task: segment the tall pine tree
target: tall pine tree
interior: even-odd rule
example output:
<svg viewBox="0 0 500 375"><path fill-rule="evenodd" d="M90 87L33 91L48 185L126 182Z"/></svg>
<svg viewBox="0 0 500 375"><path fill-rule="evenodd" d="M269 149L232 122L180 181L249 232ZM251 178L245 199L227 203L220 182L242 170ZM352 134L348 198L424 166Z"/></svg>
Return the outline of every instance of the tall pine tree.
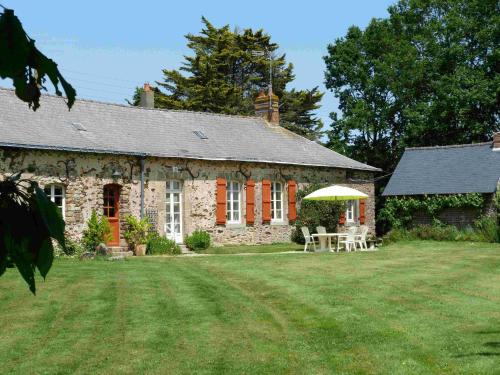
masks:
<svg viewBox="0 0 500 375"><path fill-rule="evenodd" d="M164 78L163 82L157 82L159 90L155 92L155 106L159 108L191 110L227 114L254 115L254 100L260 90L267 89L269 82L269 55L272 55L272 85L274 93L280 97L280 118L283 126L301 135L317 140L321 135L322 122L314 114L319 107L323 94L316 87L309 90L287 90L286 86L294 80L293 65L286 62L286 56L276 54L279 46L271 41L271 37L262 30L253 31L252 29L231 30L229 25L218 28L202 17L203 27L200 34L186 34L187 45L193 52L193 56L186 56L179 70L163 70ZM133 101L137 106L139 96L136 90Z"/></svg>

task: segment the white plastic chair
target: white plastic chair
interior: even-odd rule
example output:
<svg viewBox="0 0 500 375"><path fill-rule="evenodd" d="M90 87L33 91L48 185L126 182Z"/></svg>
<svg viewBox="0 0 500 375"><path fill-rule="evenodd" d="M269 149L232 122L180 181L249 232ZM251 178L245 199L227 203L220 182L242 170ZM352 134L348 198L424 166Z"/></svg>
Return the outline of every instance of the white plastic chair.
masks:
<svg viewBox="0 0 500 375"><path fill-rule="evenodd" d="M326 228L322 226L318 226L317 228L316 226L317 233L320 234L326 234Z"/></svg>
<svg viewBox="0 0 500 375"><path fill-rule="evenodd" d="M314 237L311 236L308 227L303 226L305 227L301 227L301 230L303 234L305 241L304 253L305 252L306 252L309 245L310 247L311 243L315 252L316 250L316 245Z"/></svg>
<svg viewBox="0 0 500 375"><path fill-rule="evenodd" d="M355 248L359 245L361 250L366 250L368 249L366 239L369 229L367 226L364 225L360 227L360 231L359 232L355 237L355 244L356 244Z"/></svg>
<svg viewBox="0 0 500 375"><path fill-rule="evenodd" d="M349 228L344 238L345 239L340 240L339 243L344 245L346 252L349 252L356 249L355 236L356 236L355 232L356 228Z"/></svg>

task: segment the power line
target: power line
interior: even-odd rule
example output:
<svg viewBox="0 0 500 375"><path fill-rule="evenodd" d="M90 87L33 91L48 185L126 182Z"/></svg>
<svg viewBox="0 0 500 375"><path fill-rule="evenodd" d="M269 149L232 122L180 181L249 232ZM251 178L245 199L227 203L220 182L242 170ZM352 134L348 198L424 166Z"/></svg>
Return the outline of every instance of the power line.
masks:
<svg viewBox="0 0 500 375"><path fill-rule="evenodd" d="M62 71L75 74L89 76L89 77L100 78L116 81L121 82L127 82L133 84L137 84L137 82L135 81L113 77L101 75L93 74L94 73L82 72L64 68L61 68Z"/></svg>
<svg viewBox="0 0 500 375"><path fill-rule="evenodd" d="M121 88L129 90L135 90L136 87L124 86L119 85L111 84L104 82L95 81L76 78L70 76L69 78L68 76L68 81L77 81L87 83L95 84L100 85L113 87L117 88Z"/></svg>
<svg viewBox="0 0 500 375"><path fill-rule="evenodd" d="M77 86L75 85L76 90L81 89L95 91L99 92L103 92L113 94L124 95L124 93L122 92L98 88L87 87L83 86Z"/></svg>

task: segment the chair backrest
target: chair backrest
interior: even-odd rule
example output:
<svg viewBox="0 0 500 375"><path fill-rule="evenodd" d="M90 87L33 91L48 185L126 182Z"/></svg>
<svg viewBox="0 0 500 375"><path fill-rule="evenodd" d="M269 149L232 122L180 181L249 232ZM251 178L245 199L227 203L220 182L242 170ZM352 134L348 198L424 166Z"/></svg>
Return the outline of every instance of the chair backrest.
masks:
<svg viewBox="0 0 500 375"><path fill-rule="evenodd" d="M323 226L318 226L317 228L316 226L317 233L322 234L326 234L326 228Z"/></svg>
<svg viewBox="0 0 500 375"><path fill-rule="evenodd" d="M354 242L355 240L355 232L347 232L346 240L349 242Z"/></svg>
<svg viewBox="0 0 500 375"><path fill-rule="evenodd" d="M366 240L366 237L368 233L369 229L366 225L364 225L360 227L360 235L362 240Z"/></svg>
<svg viewBox="0 0 500 375"><path fill-rule="evenodd" d="M352 234L356 234L358 229L358 227L354 226L349 227L347 229L347 233Z"/></svg>
<svg viewBox="0 0 500 375"><path fill-rule="evenodd" d="M311 239L310 233L308 227L304 226L300 228L302 229L301 230L307 244L308 243L312 240Z"/></svg>

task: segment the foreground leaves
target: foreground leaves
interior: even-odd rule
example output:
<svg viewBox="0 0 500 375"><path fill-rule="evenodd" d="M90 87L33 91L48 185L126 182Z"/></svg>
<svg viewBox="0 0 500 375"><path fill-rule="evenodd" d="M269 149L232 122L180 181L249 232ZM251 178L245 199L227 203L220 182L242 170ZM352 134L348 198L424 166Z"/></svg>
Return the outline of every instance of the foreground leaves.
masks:
<svg viewBox="0 0 500 375"><path fill-rule="evenodd" d="M28 103L29 107L35 110L40 106L39 101L41 94L41 89L45 89L44 85L46 75L54 86L56 94L60 96L63 94L59 89L60 83L66 95L68 108L71 108L74 103L76 95L75 89L67 82L59 71L55 62L44 55L36 48L34 40L28 37L22 26L20 20L14 15L14 11L6 8L0 16L0 76L2 79L11 78L18 98Z"/></svg>
<svg viewBox="0 0 500 375"><path fill-rule="evenodd" d="M65 224L57 207L34 182L21 180L19 174L0 182L0 277L9 268L16 267L28 285L31 292L36 294L35 273L37 269L44 279L51 268L54 256L52 240L56 240L64 250L65 246L64 236Z"/></svg>

